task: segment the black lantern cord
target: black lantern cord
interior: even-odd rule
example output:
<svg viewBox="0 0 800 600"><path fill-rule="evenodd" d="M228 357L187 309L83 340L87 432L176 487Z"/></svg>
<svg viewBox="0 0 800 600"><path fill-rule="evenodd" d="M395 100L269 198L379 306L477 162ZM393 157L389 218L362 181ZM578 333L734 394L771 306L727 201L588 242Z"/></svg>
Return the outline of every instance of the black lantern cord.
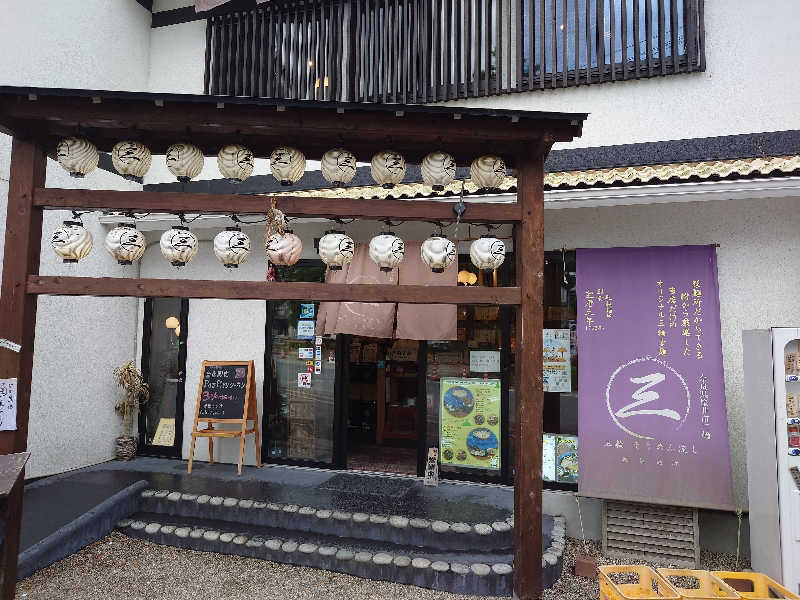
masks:
<svg viewBox="0 0 800 600"><path fill-rule="evenodd" d="M392 222L390 219L384 219L383 222L387 227L394 227L405 224L407 222L405 221Z"/></svg>
<svg viewBox="0 0 800 600"><path fill-rule="evenodd" d="M354 218L347 220L339 218L330 219L338 224L343 225L351 224L357 220Z"/></svg>
<svg viewBox="0 0 800 600"><path fill-rule="evenodd" d="M243 224L247 225L248 224L254 224L261 223L265 222L269 220L268 216L264 218L250 221L244 220L235 214L231 214L231 218L234 222Z"/></svg>
<svg viewBox="0 0 800 600"><path fill-rule="evenodd" d="M72 218L77 221L82 223L82 216L90 213L94 211L81 211L73 210L71 211L72 215Z"/></svg>

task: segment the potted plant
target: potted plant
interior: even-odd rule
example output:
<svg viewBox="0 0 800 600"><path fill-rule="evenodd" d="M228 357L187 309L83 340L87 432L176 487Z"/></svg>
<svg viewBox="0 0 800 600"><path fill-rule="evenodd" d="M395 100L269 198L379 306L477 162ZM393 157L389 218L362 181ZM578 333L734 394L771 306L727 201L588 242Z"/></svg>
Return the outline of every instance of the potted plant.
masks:
<svg viewBox="0 0 800 600"><path fill-rule="evenodd" d="M115 457L121 460L130 460L135 457L137 445L133 432L134 419L137 415L140 405L148 401L150 394L149 387L142 375L134 365L133 361L129 361L121 367L114 369L113 373L118 385L124 390L124 395L115 405L115 411L123 417L123 433L116 438Z"/></svg>

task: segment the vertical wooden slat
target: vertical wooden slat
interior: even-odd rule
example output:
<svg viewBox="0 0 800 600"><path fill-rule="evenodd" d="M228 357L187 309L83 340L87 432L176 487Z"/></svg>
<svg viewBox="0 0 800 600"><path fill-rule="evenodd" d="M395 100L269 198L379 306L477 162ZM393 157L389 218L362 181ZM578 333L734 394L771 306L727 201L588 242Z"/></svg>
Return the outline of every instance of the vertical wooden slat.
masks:
<svg viewBox="0 0 800 600"><path fill-rule="evenodd" d="M403 42L400 46L400 52L401 56L400 65L400 84L401 100L403 104L408 104L409 78L410 65L409 58L411 47L411 28L409 0L402 0L401 16L402 16L400 27L402 32Z"/></svg>
<svg viewBox="0 0 800 600"><path fill-rule="evenodd" d="M492 35L492 23L491 6L492 0L482 0L485 2L484 11L484 24L483 28L484 34L484 42L485 66L483 90L483 95L486 96L490 95L490 90L491 68L492 62L491 57Z"/></svg>
<svg viewBox="0 0 800 600"><path fill-rule="evenodd" d="M698 70L703 71L706 69L705 40L704 14L704 4L705 0L697 0L698 26L698 34L697 38L698 44Z"/></svg>
<svg viewBox="0 0 800 600"><path fill-rule="evenodd" d="M349 101L362 102L361 89L361 61L363 56L364 50L362 42L362 23L361 19L362 15L362 0L354 0L351 4L351 8L354 12L354 19L350 19L354 25L353 46L350 53L350 60L353 60L354 72L353 91Z"/></svg>
<svg viewBox="0 0 800 600"><path fill-rule="evenodd" d="M23 452L27 449L27 444L37 307L37 296L24 293L28 274L39 274L43 210L33 206L33 189L45 186L46 158L44 148L15 136L12 140L5 233L5 260L2 266L2 282L0 310L0 337L20 345L20 352L15 352L6 348L0 348L0 378L17 378L17 400L16 431L0 431L0 454ZM6 501L8 508L0 553L0 565L2 588L0 594L4 598L13 599L16 581L23 499L23 483L15 485Z"/></svg>
<svg viewBox="0 0 800 600"><path fill-rule="evenodd" d="M633 28L634 48L633 53L634 59L635 77L640 79L641 71L641 47L640 24L640 0L631 0L633 4Z"/></svg>
<svg viewBox="0 0 800 600"><path fill-rule="evenodd" d="M265 79L265 27L266 15L263 10L259 10L257 23L258 37L258 50L256 55L257 69L257 94L262 97L266 94L264 89Z"/></svg>
<svg viewBox="0 0 800 600"><path fill-rule="evenodd" d="M454 19L455 25L455 76L454 80L456 85L455 98L459 98L466 97L466 93L462 93L462 84L467 81L463 73L463 49L464 51L463 41L466 37L464 27L463 0L455 0L455 15Z"/></svg>
<svg viewBox="0 0 800 600"><path fill-rule="evenodd" d="M452 36L451 38L452 24L451 0L443 0L443 7L444 14L442 20L444 28L443 41L443 74L442 79L443 87L442 100L446 100L450 99L450 86L452 77L451 75L453 66L452 55Z"/></svg>
<svg viewBox="0 0 800 600"><path fill-rule="evenodd" d="M333 23L333 6L329 5L326 12L324 2L322 8L324 16L323 20L324 24L325 38L325 42L323 47L325 68L324 75L321 84L323 91L322 99L329 100L332 98L332 63L333 41L332 37Z"/></svg>
<svg viewBox="0 0 800 600"><path fill-rule="evenodd" d="M546 4L547 0L536 0L539 7L539 44L540 64L539 85L540 89L545 89L545 78L547 69L546 50L545 44L546 40Z"/></svg>
<svg viewBox="0 0 800 600"><path fill-rule="evenodd" d="M230 14L225 15L225 43L227 48L225 58L225 76L224 85L221 94L228 95L232 94L231 85L232 57L232 15Z"/></svg>
<svg viewBox="0 0 800 600"><path fill-rule="evenodd" d="M242 14L245 21L245 49L244 74L243 95L248 96L253 96L252 82L253 82L254 55L253 46L254 41L253 28L256 10L246 12Z"/></svg>
<svg viewBox="0 0 800 600"><path fill-rule="evenodd" d="M558 32L557 5L559 0L551 0L551 16L550 20L551 30L551 86L554 90L558 83Z"/></svg>
<svg viewBox="0 0 800 600"><path fill-rule="evenodd" d="M306 99L307 95L309 68L308 63L310 54L309 36L308 11L307 7L303 6L301 10L301 49L298 63L300 75L300 98Z"/></svg>
<svg viewBox="0 0 800 600"><path fill-rule="evenodd" d="M431 0L433 11L431 21L431 25L433 34L431 55L431 59L433 68L432 83L431 101L435 102L441 98L441 94L442 50L441 30L442 12L441 0Z"/></svg>
<svg viewBox="0 0 800 600"><path fill-rule="evenodd" d="M334 19L335 25L335 51L334 64L332 72L335 83L333 89L334 95L332 99L336 101L342 101L344 94L344 73L343 69L344 65L344 25L345 21L344 16L344 5L341 3L334 3L335 9L335 15Z"/></svg>
<svg viewBox="0 0 800 600"><path fill-rule="evenodd" d="M266 51L262 58L265 62L266 71L265 82L264 86L265 90L264 95L268 97L274 97L274 89L273 80L275 71L273 66L276 61L276 57L274 44L273 27L273 9L269 4L264 9L264 23L266 43L265 44Z"/></svg>
<svg viewBox="0 0 800 600"><path fill-rule="evenodd" d="M211 62L212 38L212 18L206 19L206 26L205 35L206 39L205 58L204 87L204 94L211 94L210 86L212 63Z"/></svg>
<svg viewBox="0 0 800 600"><path fill-rule="evenodd" d="M609 59L611 80L616 81L616 25L615 0L608 0L609 4Z"/></svg>
<svg viewBox="0 0 800 600"><path fill-rule="evenodd" d="M506 32L503 44L507 44L506 61L506 82L504 86L505 91L511 91L514 84L513 80L514 76L514 66L513 62L514 52L512 44L512 32L516 29L512 27L513 13L513 4L512 0L506 0L505 4L507 11L505 19L506 25ZM501 5L503 4L501 0Z"/></svg>
<svg viewBox="0 0 800 600"><path fill-rule="evenodd" d="M211 85L212 93L213 94L218 96L221 85L221 62L222 50L221 31L220 18L215 16L212 20L213 26L213 33L212 37L214 46L213 51L213 68Z"/></svg>
<svg viewBox="0 0 800 600"><path fill-rule="evenodd" d="M658 0L658 28L659 50L659 58L661 74L666 76L667 70L667 63L665 55L666 54L665 45L665 38L666 34L665 29L665 2L668 0Z"/></svg>
<svg viewBox="0 0 800 600"><path fill-rule="evenodd" d="M522 291L521 303L516 310L516 437L514 503L515 518L514 537L514 596L524 600L541 597L542 585L542 408L543 401L542 374L543 279L544 257L543 218L544 213L543 190L544 160L541 154L532 151L529 155L518 157L518 174L517 201L521 206L522 220L515 228L516 283Z"/></svg>
<svg viewBox="0 0 800 600"><path fill-rule="evenodd" d="M241 56L240 51L240 21L238 13L231 13L232 29L232 39L233 46L232 61L232 85L229 91L230 95L240 95L240 87L241 73L240 60Z"/></svg>
<svg viewBox="0 0 800 600"><path fill-rule="evenodd" d="M648 76L652 76L654 67L653 56L653 49L652 47L653 37L652 9L651 0L645 0L645 15L646 55L648 71Z"/></svg>
<svg viewBox="0 0 800 600"><path fill-rule="evenodd" d="M627 80L629 77L629 69L628 58L629 54L628 49L628 34L627 0L621 0L621 41L622 63L623 78Z"/></svg>
<svg viewBox="0 0 800 600"><path fill-rule="evenodd" d="M464 40L465 54L464 66L465 76L465 97L475 97L474 79L474 51L475 38L473 28L473 9L472 11L473 0L463 0L465 3L465 36Z"/></svg>
<svg viewBox="0 0 800 600"><path fill-rule="evenodd" d="M379 22L379 6L380 0L375 0L372 6L371 33L372 43L371 80L372 94L373 102L378 102L380 92L379 87L379 78L378 73L380 46L380 35L378 26Z"/></svg>
<svg viewBox="0 0 800 600"><path fill-rule="evenodd" d="M535 28L536 5L544 0L527 0L528 29L529 33L528 38L528 90L531 91L534 89L534 84L536 61L536 55L535 51L537 38Z"/></svg>
<svg viewBox="0 0 800 600"><path fill-rule="evenodd" d="M411 67L411 99L412 103L418 103L420 100L418 85L420 75L419 68L419 63L421 54L420 43L420 28L421 12L418 4L423 0L411 0L411 7L412 11L411 20L413 24L414 30L412 38Z"/></svg>
<svg viewBox="0 0 800 600"><path fill-rule="evenodd" d="M320 69L320 40L321 36L320 25L320 20L317 3L312 3L311 24L311 36L312 49L310 55L314 63L311 72L311 78L310 82L311 88L310 93L310 97L316 100L319 96L319 89L318 85Z"/></svg>
<svg viewBox="0 0 800 600"><path fill-rule="evenodd" d="M605 4L605 0L596 0L596 21L597 57L599 81L601 82L605 80L606 63L605 54L605 19L604 14Z"/></svg>
<svg viewBox="0 0 800 600"><path fill-rule="evenodd" d="M567 0L562 0L562 7L561 18L559 26L561 32L562 44L561 58L562 64L562 83L563 87L567 87L568 83L569 64L568 55L568 33L569 29L568 18L568 5Z"/></svg>
<svg viewBox="0 0 800 600"><path fill-rule="evenodd" d="M671 44L670 56L672 61L672 72L676 73L680 71L680 51L678 37L678 0L671 0L670 5ZM684 29L684 40L686 33Z"/></svg>
<svg viewBox="0 0 800 600"><path fill-rule="evenodd" d="M384 0L380 28L381 48L380 57L381 87L382 102L386 103L388 99L389 59L388 53L389 51L389 0Z"/></svg>
<svg viewBox="0 0 800 600"><path fill-rule="evenodd" d="M391 65L392 93L393 102L400 102L399 87L399 65L401 58L400 47L399 49L401 14L400 16L401 4L398 0L394 0L392 27L392 61Z"/></svg>
<svg viewBox="0 0 800 600"><path fill-rule="evenodd" d="M489 0L494 2L495 8L495 26L494 47L495 53L494 57L495 61L495 94L500 94L503 87L503 71L504 65L503 42L502 31L503 33L503 25L502 8L503 0Z"/></svg>
<svg viewBox="0 0 800 600"><path fill-rule="evenodd" d="M575 57L574 76L574 81L575 85L580 85L580 31L581 33L580 24L580 14L578 0L572 0L574 5L574 53Z"/></svg>
<svg viewBox="0 0 800 600"><path fill-rule="evenodd" d="M585 0L585 40L587 64L586 67L586 84L592 84L592 39L591 16L591 4L590 0Z"/></svg>
<svg viewBox="0 0 800 600"><path fill-rule="evenodd" d="M524 17L523 10L523 5L521 0L514 0L515 29L516 41L516 87L517 91L522 91L523 87L522 83L523 73L524 41L524 32L523 21ZM531 2L534 0L527 0Z"/></svg>
<svg viewBox="0 0 800 600"><path fill-rule="evenodd" d="M687 61L687 71L691 72L695 69L696 53L696 31L695 27L696 11L696 5L695 0L684 0L684 30Z"/></svg>

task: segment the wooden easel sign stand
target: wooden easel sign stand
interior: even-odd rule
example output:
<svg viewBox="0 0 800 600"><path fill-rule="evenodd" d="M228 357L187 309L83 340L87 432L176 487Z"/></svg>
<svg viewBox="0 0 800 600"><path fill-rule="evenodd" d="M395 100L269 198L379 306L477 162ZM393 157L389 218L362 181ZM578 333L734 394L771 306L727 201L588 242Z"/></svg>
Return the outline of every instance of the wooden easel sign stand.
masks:
<svg viewBox="0 0 800 600"><path fill-rule="evenodd" d="M254 361L204 361L201 370L201 380L198 390L196 411L194 420L188 466L188 472L192 473L192 468L196 442L198 437L208 438L209 450L209 464L214 464L213 438L240 438L238 460L238 475L242 473L245 439L247 434L253 433L258 467L262 466L261 462ZM215 429L215 424L226 424L237 425L238 429ZM198 428L200 423L204 423L208 426L203 429ZM247 421L252 421L252 428L247 428Z"/></svg>

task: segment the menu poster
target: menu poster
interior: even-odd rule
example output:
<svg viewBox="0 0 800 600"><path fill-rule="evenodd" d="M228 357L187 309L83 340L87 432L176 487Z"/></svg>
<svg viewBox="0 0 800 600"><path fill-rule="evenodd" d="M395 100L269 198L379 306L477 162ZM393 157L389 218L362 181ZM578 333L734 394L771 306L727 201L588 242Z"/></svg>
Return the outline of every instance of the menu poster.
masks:
<svg viewBox="0 0 800 600"><path fill-rule="evenodd" d="M578 483L578 440L577 436L558 435L554 436L555 444L555 473L557 482L576 484Z"/></svg>
<svg viewBox="0 0 800 600"><path fill-rule="evenodd" d="M571 354L570 329L543 329L543 392L571 392Z"/></svg>
<svg viewBox="0 0 800 600"><path fill-rule="evenodd" d="M440 463L445 465L492 470L498 470L500 466L501 451L500 446L500 426L501 384L499 379L471 379L442 378L440 389Z"/></svg>

